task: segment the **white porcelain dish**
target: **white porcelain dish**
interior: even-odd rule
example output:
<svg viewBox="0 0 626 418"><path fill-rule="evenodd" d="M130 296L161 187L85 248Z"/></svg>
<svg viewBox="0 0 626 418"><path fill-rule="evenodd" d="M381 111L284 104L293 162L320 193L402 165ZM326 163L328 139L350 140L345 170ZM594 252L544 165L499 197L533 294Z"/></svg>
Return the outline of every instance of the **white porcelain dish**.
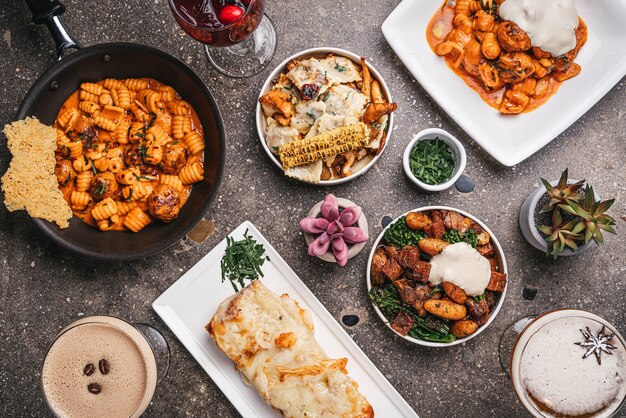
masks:
<svg viewBox="0 0 626 418"><path fill-rule="evenodd" d="M366 281L368 292L372 289L371 280L371 269L372 259L375 252L387 229L400 218L411 212L427 212L433 210L452 210L475 221L479 225L490 235L499 263L502 268L501 272L507 274L507 284L499 299L494 311L490 315L486 324L482 326L473 334L464 338L457 338L454 342L448 343L431 342L401 335L391 327L388 321L376 305L373 306L380 319L385 323L387 327L403 339L419 345L438 348L445 347L449 347L464 343L476 337L486 330L498 314L504 302L508 286L508 270L506 260L501 245L491 230L481 221L472 215L464 211L455 208L444 206L428 206L409 211L399 216L390 223L379 235L373 245L369 256L366 274Z"/></svg>
<svg viewBox="0 0 626 418"><path fill-rule="evenodd" d="M426 40L425 32L430 19L442 4L442 0L403 0L382 24L382 31L389 44L413 75L446 113L482 147L498 161L507 166L518 164L548 144L589 110L614 86L626 75L626 1L574 0L579 13L589 27L588 41L575 61L583 67L580 75L563 83L558 92L544 105L532 112L514 116L505 116L489 106L448 67L442 58L433 53Z"/></svg>
<svg viewBox="0 0 626 418"><path fill-rule="evenodd" d="M268 77L260 91L259 98L269 91L273 83L284 70L290 61L304 57L320 56L321 57L331 53L335 55L347 57L360 66L360 56L349 51L337 48L320 47L308 49L295 54L287 58L276 67ZM366 173L377 161L384 151L392 136L394 120L394 114L390 113L386 129L386 140L382 150L363 168L346 177L332 180L322 180L317 183L309 183L320 186L331 186L346 183ZM282 166L278 158L275 156L267 145L265 133L267 124L259 101L257 99L256 112L256 121L257 131L263 148L267 154L277 167L282 171ZM390 92L387 85L379 72L366 60L372 79L376 79L380 84L381 92L389 103L393 102Z"/></svg>
<svg viewBox="0 0 626 418"><path fill-rule="evenodd" d="M443 191L453 186L465 170L467 160L465 148L456 137L444 130L436 128L431 128L419 132L410 142L407 146L403 155L403 166L406 176L415 184L422 189L431 192ZM418 141L427 140L432 140L438 138L447 144L455 159L455 168L450 179L444 183L433 185L428 184L416 178L410 167L410 156L411 152Z"/></svg>
<svg viewBox="0 0 626 418"><path fill-rule="evenodd" d="M221 302L235 292L229 282L222 283L220 262L226 247L226 239L224 239L157 299L152 304L153 308L233 404L244 418L276 418L276 413L258 394L254 388L245 384L231 360L219 350L204 327L212 318ZM417 415L288 265L253 225L246 221L228 235L236 240L242 239L245 231L265 248L266 254L271 259L262 266L265 277L261 280L271 290L280 294L287 293L313 315L317 339L331 358L348 358L347 369L350 375L359 385L359 389L367 398L377 415L393 417L417 417Z"/></svg>

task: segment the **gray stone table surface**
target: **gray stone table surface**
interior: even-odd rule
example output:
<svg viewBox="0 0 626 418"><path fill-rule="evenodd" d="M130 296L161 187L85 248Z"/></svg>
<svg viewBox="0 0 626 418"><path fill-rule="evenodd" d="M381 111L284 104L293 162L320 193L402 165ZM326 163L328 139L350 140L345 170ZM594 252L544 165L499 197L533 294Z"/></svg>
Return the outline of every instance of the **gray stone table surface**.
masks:
<svg viewBox="0 0 626 418"><path fill-rule="evenodd" d="M0 204L0 417L48 416L39 386L41 361L49 343L63 326L85 315L108 314L151 324L163 330L171 346L172 360L169 375L158 388L145 416L238 416L235 408L153 311L150 303L243 221L252 221L339 322L344 313L359 313L361 324L346 330L421 417L458 416L510 417L526 416L498 362L498 341L505 327L519 317L561 307L586 308L604 317L626 333L626 243L623 238L626 216L626 91L624 79L570 129L528 160L510 169L498 164L466 135L414 80L384 40L379 27L399 1L269 0L266 8L277 27L279 42L271 67L290 55L308 47L329 46L344 48L365 56L382 72L399 107L393 138L379 162L370 172L351 183L329 189L308 186L285 178L263 153L255 128L254 110L257 94L271 68L252 78L239 80L223 77L207 65L200 45L186 36L172 19L166 0L115 1L67 0L66 26L85 45L114 41L131 41L157 47L187 63L210 87L222 112L227 133L227 157L224 180L205 218L213 221L217 231L200 245L185 239L159 255L131 262L103 262L82 258L53 245L23 213L10 213ZM499 316L484 334L464 345L446 349L420 349L394 336L377 317L366 297L365 268L371 243L381 230L381 219L386 215L396 216L412 208L433 204L456 206L478 216L492 228L504 247L510 268L509 293ZM587 178L601 195L618 199L611 213L617 217L620 235L607 237L605 247L553 262L525 242L517 225L517 213L526 195L538 185L539 175L554 179L567 166L573 178ZM54 61L53 44L45 28L32 25L27 7L21 0L3 0L0 11L0 126L12 121L23 96L39 74ZM370 221L371 242L345 269L308 257L296 221L329 191L359 203ZM453 190L429 195L416 190L404 176L401 165L402 151L414 134L427 127L443 127L461 139L468 151L467 173L476 183L476 190L466 195ZM8 168L9 155L4 137L0 137L0 174ZM532 302L522 298L524 286L535 286L539 292ZM429 0L425 14L438 2Z"/></svg>

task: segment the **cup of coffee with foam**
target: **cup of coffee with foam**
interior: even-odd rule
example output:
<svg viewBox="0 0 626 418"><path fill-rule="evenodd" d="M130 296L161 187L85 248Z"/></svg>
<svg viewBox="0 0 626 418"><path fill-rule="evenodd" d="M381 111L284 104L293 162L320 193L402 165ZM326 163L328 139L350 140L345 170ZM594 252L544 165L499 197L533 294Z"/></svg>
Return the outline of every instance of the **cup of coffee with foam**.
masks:
<svg viewBox="0 0 626 418"><path fill-rule="evenodd" d="M62 330L51 345L43 362L41 382L43 392L47 405L57 417L117 417L124 418L139 417L149 405L157 384L164 376L169 365L169 350L163 336L153 328L143 324L131 324L118 318L107 316L95 316L82 319L71 324Z"/></svg>
<svg viewBox="0 0 626 418"><path fill-rule="evenodd" d="M510 364L511 378L515 390L521 402L533 416L568 418L572 417L603 418L614 417L626 401L626 342L613 326L601 317L586 311L574 309L561 309L539 316L529 323L519 335L512 351Z"/></svg>

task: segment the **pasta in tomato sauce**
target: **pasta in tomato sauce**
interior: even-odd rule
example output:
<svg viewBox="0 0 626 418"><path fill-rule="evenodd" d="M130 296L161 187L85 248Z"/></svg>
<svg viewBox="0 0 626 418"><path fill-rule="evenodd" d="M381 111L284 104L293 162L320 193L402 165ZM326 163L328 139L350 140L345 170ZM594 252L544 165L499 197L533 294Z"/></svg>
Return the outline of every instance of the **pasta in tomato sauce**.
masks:
<svg viewBox="0 0 626 418"><path fill-rule="evenodd" d="M505 0L457 0L451 6L450 1L445 1L432 18L427 29L426 36L429 44L434 53L443 57L448 66L470 87L478 93L485 102L504 114L517 114L534 110L545 103L552 95L556 93L562 82L579 74L582 68L574 61L587 39L587 27L580 17L578 26L575 32L576 46L567 53L554 57L550 53L532 45L529 35L515 23L500 17L499 8Z"/></svg>
<svg viewBox="0 0 626 418"><path fill-rule="evenodd" d="M88 224L103 231L116 230L128 230L138 232L155 220L170 222L174 220L190 195L193 185L204 178L204 140L202 124L192 106L182 100L173 88L150 78L120 80L108 79L98 82L83 83L64 103L58 113L54 126L57 130L56 175L61 189L74 214Z"/></svg>

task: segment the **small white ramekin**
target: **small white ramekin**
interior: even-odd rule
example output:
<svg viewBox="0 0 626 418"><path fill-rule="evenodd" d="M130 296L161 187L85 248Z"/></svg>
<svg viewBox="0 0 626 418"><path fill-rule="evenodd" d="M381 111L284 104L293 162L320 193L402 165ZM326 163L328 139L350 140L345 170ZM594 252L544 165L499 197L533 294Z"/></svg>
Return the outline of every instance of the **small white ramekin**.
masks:
<svg viewBox="0 0 626 418"><path fill-rule="evenodd" d="M465 169L467 161L466 152L464 146L451 134L444 130L436 128L431 128L419 132L410 142L406 148L403 157L403 165L406 176L421 189L431 192L443 191L454 185ZM455 168L451 178L444 183L434 185L426 184L415 177L410 168L410 155L412 150L418 141L427 140L433 140L437 137L448 145L455 159Z"/></svg>

